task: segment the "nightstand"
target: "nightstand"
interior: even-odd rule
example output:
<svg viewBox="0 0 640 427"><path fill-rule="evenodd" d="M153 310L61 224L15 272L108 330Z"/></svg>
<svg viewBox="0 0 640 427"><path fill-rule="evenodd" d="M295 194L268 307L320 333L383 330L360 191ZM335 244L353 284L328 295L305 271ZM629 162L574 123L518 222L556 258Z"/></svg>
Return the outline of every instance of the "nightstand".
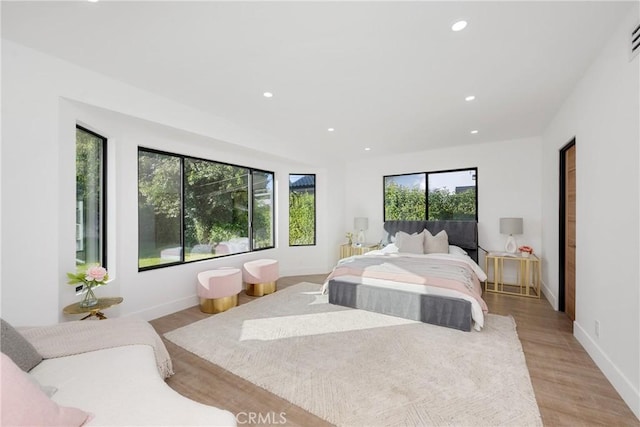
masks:
<svg viewBox="0 0 640 427"><path fill-rule="evenodd" d="M354 246L350 244L342 244L340 247L340 259L345 258L356 255L362 255L370 251L375 250L379 248L379 244L366 244L366 243L359 246Z"/></svg>
<svg viewBox="0 0 640 427"><path fill-rule="evenodd" d="M509 254L502 252L489 252L485 258L485 271L487 275L487 279L485 282L485 291L490 292L529 297L540 298L541 266L541 262L539 258L532 254L526 257L519 254ZM514 263L516 268L517 276L516 283L505 283L504 278L504 269L505 263ZM490 267L493 267L493 282L489 281Z"/></svg>

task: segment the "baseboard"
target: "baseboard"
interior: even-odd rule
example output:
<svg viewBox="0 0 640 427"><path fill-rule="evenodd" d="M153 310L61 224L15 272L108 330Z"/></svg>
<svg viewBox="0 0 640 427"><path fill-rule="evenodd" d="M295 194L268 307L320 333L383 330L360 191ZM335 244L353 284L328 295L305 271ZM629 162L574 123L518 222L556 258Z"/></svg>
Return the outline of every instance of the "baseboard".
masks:
<svg viewBox="0 0 640 427"><path fill-rule="evenodd" d="M282 270L280 272L280 276L283 277L293 276L308 275L326 274L327 276L330 271L332 267L327 270L323 271L318 271L318 268L298 268Z"/></svg>
<svg viewBox="0 0 640 427"><path fill-rule="evenodd" d="M579 323L574 321L574 336L585 349L616 390L638 419L640 419L640 393L627 378L610 359L604 351L600 347L587 333L580 325Z"/></svg>
<svg viewBox="0 0 640 427"><path fill-rule="evenodd" d="M556 296L546 284L546 283L542 282L541 284L542 292L545 296L549 302L552 307L557 311L559 310L557 297Z"/></svg>
<svg viewBox="0 0 640 427"><path fill-rule="evenodd" d="M198 305L198 298L194 294L194 296L182 298L182 299L173 301L146 309L135 312L124 314L123 317L134 317L141 318L148 321L152 320Z"/></svg>

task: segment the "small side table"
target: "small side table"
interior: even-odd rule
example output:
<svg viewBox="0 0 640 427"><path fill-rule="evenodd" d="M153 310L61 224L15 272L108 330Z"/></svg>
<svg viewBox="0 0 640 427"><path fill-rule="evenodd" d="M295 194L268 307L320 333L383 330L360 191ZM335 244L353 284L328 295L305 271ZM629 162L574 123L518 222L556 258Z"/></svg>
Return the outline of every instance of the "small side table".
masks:
<svg viewBox="0 0 640 427"><path fill-rule="evenodd" d="M79 314L90 313L80 320L84 320L94 316L101 320L107 319L103 312L101 311L111 307L119 304L123 302L123 297L112 297L110 298L98 298L98 303L91 307L82 307L80 302L75 303L67 306L63 309L63 314Z"/></svg>
<svg viewBox="0 0 640 427"><path fill-rule="evenodd" d="M541 283L541 263L538 257L532 254L526 257L520 254L490 253L485 256L485 272L487 276L485 283L485 291L490 292L537 298L541 297L540 289ZM517 279L517 283L505 283L503 278L504 266L504 262L516 262ZM493 282L489 282L489 271L491 266L493 266Z"/></svg>
<svg viewBox="0 0 640 427"><path fill-rule="evenodd" d="M362 255L368 252L373 250L378 249L379 245L377 244L363 244L360 246L354 246L350 244L342 244L340 247L340 259L345 258L356 255Z"/></svg>

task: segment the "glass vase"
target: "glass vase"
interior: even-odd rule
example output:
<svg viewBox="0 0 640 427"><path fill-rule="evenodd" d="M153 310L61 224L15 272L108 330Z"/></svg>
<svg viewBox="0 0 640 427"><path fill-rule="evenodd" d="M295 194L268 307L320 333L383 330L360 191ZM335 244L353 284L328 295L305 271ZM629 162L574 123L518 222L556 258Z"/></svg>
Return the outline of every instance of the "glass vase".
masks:
<svg viewBox="0 0 640 427"><path fill-rule="evenodd" d="M93 291L93 287L91 286L87 286L87 290L83 296L83 298L80 303L81 308L82 307L92 307L98 304L98 299L95 295Z"/></svg>

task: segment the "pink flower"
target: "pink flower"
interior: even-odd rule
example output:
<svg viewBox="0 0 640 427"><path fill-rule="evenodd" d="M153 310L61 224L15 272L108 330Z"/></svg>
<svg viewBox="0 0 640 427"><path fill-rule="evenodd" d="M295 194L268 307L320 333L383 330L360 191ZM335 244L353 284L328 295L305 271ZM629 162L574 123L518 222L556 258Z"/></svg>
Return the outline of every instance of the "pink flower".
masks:
<svg viewBox="0 0 640 427"><path fill-rule="evenodd" d="M99 266L95 266L90 268L86 271L86 275L85 280L90 281L102 282L105 278L107 275L107 270L104 268Z"/></svg>

